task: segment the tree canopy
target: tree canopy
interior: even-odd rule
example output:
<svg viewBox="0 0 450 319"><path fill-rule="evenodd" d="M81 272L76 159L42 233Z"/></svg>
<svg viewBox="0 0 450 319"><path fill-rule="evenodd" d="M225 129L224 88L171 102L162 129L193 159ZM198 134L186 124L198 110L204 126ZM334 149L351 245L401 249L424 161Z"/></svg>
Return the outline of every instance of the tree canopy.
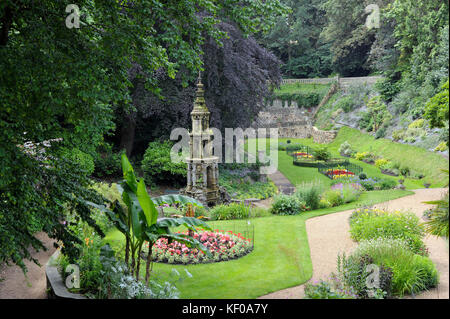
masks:
<svg viewBox="0 0 450 319"><path fill-rule="evenodd" d="M77 149L93 156L104 135L114 128L113 113L118 106L132 107L129 72L137 64L145 75L163 69L172 79L180 69L197 70L202 68L202 46L207 35L219 43L227 34L215 26L222 21L232 22L245 35L267 29L285 8L276 0L164 1L152 0L126 1L83 0L77 1L80 12L80 28L67 28L66 1L5 0L0 3L0 155L0 246L0 261L11 261L25 267L21 259L30 257L27 249L30 244L37 248L42 248L41 242L34 237L33 230L37 222L53 238L64 240L64 249L70 253L75 253L70 232L62 226L65 209L76 210L81 218L89 220L89 211L82 199L101 200L87 189L89 182L83 174L76 174L71 164L61 159L61 149ZM52 143L46 150L45 159L27 155L20 146L28 142L37 143L61 137L62 142ZM158 94L160 90L156 77L148 76L144 78L146 88Z"/></svg>

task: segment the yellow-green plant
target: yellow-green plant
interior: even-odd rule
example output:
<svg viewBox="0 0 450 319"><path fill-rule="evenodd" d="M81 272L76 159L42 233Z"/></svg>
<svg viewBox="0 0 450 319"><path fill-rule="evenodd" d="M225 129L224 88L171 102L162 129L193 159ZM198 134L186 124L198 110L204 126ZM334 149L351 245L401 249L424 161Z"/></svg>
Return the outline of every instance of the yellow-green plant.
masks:
<svg viewBox="0 0 450 319"><path fill-rule="evenodd" d="M386 159L382 159L384 158L380 159L377 159L375 162L375 166L379 168L388 164L390 162Z"/></svg>
<svg viewBox="0 0 450 319"><path fill-rule="evenodd" d="M354 156L355 159L361 161L370 153L366 152L357 152Z"/></svg>

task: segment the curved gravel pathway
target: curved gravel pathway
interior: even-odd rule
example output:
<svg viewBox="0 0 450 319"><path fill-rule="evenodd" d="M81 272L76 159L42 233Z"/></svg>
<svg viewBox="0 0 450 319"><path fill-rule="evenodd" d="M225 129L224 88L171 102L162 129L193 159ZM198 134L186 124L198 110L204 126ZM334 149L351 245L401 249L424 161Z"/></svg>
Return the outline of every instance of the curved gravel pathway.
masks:
<svg viewBox="0 0 450 319"><path fill-rule="evenodd" d="M336 262L338 254L344 252L349 255L358 244L350 239L348 219L353 210L350 210L309 219L305 222L313 268L313 275L310 281L314 281L327 278L331 273L336 271ZM449 299L449 251L448 246L444 239L430 236L424 240L430 252L430 257L435 264L440 274L440 281L439 286L413 298L420 299ZM422 215L423 211L433 206L421 203L424 201L439 200L447 189L439 188L425 189L414 190L415 194L375 205L378 208L384 208L390 210L408 210L414 212L423 222ZM281 290L258 298L262 299L298 299L304 297L304 285L294 287Z"/></svg>
<svg viewBox="0 0 450 319"><path fill-rule="evenodd" d="M35 236L42 241L47 249L46 251L42 250L38 252L31 248L33 257L37 259L42 266L41 267L28 260L24 261L24 262L28 269L26 277L24 275L22 270L19 266L13 265L8 267L4 266L0 271L0 278L5 279L0 282L0 299L47 299L46 284L45 265L50 257L56 250L53 246L54 240L50 239L45 233L39 233Z"/></svg>

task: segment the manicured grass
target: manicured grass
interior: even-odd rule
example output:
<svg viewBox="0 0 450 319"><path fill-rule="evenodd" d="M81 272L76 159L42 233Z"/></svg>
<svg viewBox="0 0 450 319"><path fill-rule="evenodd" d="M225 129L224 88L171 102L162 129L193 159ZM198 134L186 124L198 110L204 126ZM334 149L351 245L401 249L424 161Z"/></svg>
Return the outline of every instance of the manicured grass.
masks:
<svg viewBox="0 0 450 319"><path fill-rule="evenodd" d="M285 94L306 93L318 93L322 96L323 96L327 93L331 86L331 84L307 84L297 83L293 83L291 84L284 84L280 86L280 89L275 90L274 93L277 94Z"/></svg>
<svg viewBox="0 0 450 319"><path fill-rule="evenodd" d="M405 144L398 143L387 139L375 139L372 135L361 133L359 130L346 127L342 127L339 131L338 135L334 141L330 144L330 149L337 151L339 147L344 141L348 141L354 149L360 152L367 151L371 151L380 156L397 162L425 175L425 180L430 180L433 187L441 187L448 183L448 177L440 169L448 169L449 165L449 161L438 154L421 148ZM423 188L423 180L418 180L406 179L404 185L408 188Z"/></svg>
<svg viewBox="0 0 450 319"><path fill-rule="evenodd" d="M285 142L290 139L292 143L299 143L313 147L326 146L331 153L333 157L341 157L338 151L339 147L344 141L348 141L357 152L370 151L381 157L397 162L402 166L406 166L415 171L424 174L425 178L421 180L417 179L390 176L381 173L380 169L373 165L369 164L349 158L350 163L360 166L369 177L374 177L395 180L402 178L405 180L404 184L407 189L415 189L424 188L423 184L425 180L431 182L431 187L442 187L448 183L448 178L440 169L448 169L449 161L444 158L440 155L421 148L394 142L384 139L375 139L371 136L360 132L360 131L346 127L342 127L339 132L336 138L332 143L324 145L314 143L312 139L279 138L278 142ZM330 184L331 180L318 173L317 168L309 168L294 166L292 163L292 158L283 151L278 151L278 158L279 164L278 169L295 185L305 181L318 180L323 181L325 186ZM269 144L267 140L266 144L268 150Z"/></svg>
<svg viewBox="0 0 450 319"><path fill-rule="evenodd" d="M362 205L368 205L378 203L412 194L411 192L398 190L376 191L363 193L358 201L341 206L313 211L294 216L277 216L265 217L250 219L255 228L255 250L248 255L236 260L217 263L193 265L171 265L154 263L153 276L162 280L166 278L172 269L177 269L181 274L185 268L194 276L176 284L181 292L181 298L192 299L243 298L255 298L272 292L302 284L312 277L312 267L305 225L305 221L309 218L355 208ZM123 247L124 237L116 230L112 230L105 236L105 241L110 243L114 247ZM236 224L244 223L248 221L215 221L213 227L223 230L234 229Z"/></svg>

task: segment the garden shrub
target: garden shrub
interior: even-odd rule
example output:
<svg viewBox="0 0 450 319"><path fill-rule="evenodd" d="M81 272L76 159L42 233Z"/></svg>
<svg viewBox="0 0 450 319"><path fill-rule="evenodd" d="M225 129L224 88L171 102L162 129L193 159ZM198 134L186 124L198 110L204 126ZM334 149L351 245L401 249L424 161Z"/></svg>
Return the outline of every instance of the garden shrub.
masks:
<svg viewBox="0 0 450 319"><path fill-rule="evenodd" d="M356 299L357 297L356 293L350 288L344 288L340 282L334 278L331 278L330 281L321 280L316 283L306 283L304 291L305 295L305 299Z"/></svg>
<svg viewBox="0 0 450 319"><path fill-rule="evenodd" d="M249 217L249 207L243 203L232 203L229 205L218 205L211 209L209 213L212 219L217 220L222 220L241 219L245 219Z"/></svg>
<svg viewBox="0 0 450 319"><path fill-rule="evenodd" d="M339 107L337 108L341 108L345 113L348 113L352 111L355 106L354 99L354 98L351 94L340 99L336 104Z"/></svg>
<svg viewBox="0 0 450 319"><path fill-rule="evenodd" d="M297 185L295 195L301 200L299 201L305 202L308 207L313 210L319 208L319 204L321 197L321 195L324 189L323 185L319 182L310 182L308 183L302 183L301 185Z"/></svg>
<svg viewBox="0 0 450 319"><path fill-rule="evenodd" d="M303 202L296 196L291 196L282 194L275 197L271 209L271 213L277 215L295 215L300 213L309 209L304 202Z"/></svg>
<svg viewBox="0 0 450 319"><path fill-rule="evenodd" d="M163 282L158 282L157 280L151 279L148 286L142 282L137 280L130 273L125 263L116 259L113 251L108 244L100 248L100 259L102 266L101 275L99 279L98 291L91 296L100 299L178 299L180 295L179 290L176 288L175 283L184 279L176 269L172 269L167 279ZM187 277L193 276L185 269Z"/></svg>
<svg viewBox="0 0 450 319"><path fill-rule="evenodd" d="M248 175L253 180L258 180L260 175L258 171L253 170L249 171L250 170L245 168L243 169L236 169L232 171L223 169L220 173L219 178L219 184L225 188L232 198L239 199L255 198L260 199L265 199L274 196L279 191L275 184L271 181L264 182L260 181L249 181L245 179Z"/></svg>
<svg viewBox="0 0 450 319"><path fill-rule="evenodd" d="M62 275L64 280L69 273L64 272L69 264L77 264L80 271L80 290L73 292L78 292L85 293L95 291L99 288L99 278L101 275L102 265L99 258L100 249L102 241L99 235L85 222L74 223L69 219L66 224L72 229L81 243L77 244L76 246L79 250L79 257L75 260L69 258L65 255L61 254L58 258L58 265L59 270Z"/></svg>
<svg viewBox="0 0 450 319"><path fill-rule="evenodd" d="M331 158L331 154L326 147L322 147L315 150L314 150L313 154L316 159L316 160L325 161L329 160Z"/></svg>
<svg viewBox="0 0 450 319"><path fill-rule="evenodd" d="M366 155L367 157L369 153L367 152L358 152L354 154L354 158L357 160L361 161L366 158Z"/></svg>
<svg viewBox="0 0 450 319"><path fill-rule="evenodd" d="M402 239L407 242L408 246L412 252L417 253L426 254L425 246L422 240L424 235L424 228L420 223L419 218L414 214L410 212L398 212L400 211L391 212L375 209L361 209L355 211L350 218L350 234L353 239L358 242L365 240L374 239L379 237L386 238Z"/></svg>
<svg viewBox="0 0 450 319"><path fill-rule="evenodd" d="M386 136L387 130L387 125L383 125L383 126L379 128L376 132L374 136L376 140L377 139L382 138Z"/></svg>
<svg viewBox="0 0 450 319"><path fill-rule="evenodd" d="M339 190L335 190L331 189L323 193L323 199L332 207L339 206L343 204L344 202L344 197L341 191Z"/></svg>
<svg viewBox="0 0 450 319"><path fill-rule="evenodd" d="M123 152L113 152L111 145L104 143L97 150L97 156L94 158L95 168L93 175L97 177L102 177L111 176L116 177L122 175L121 162L121 156Z"/></svg>
<svg viewBox="0 0 450 319"><path fill-rule="evenodd" d="M442 142L438 145L435 147L434 151L443 152L447 150L448 148L446 142L442 141L444 142Z"/></svg>
<svg viewBox="0 0 450 319"><path fill-rule="evenodd" d="M387 179L378 179L375 185L375 188L382 190L386 190L395 188L397 186L397 182L395 180Z"/></svg>
<svg viewBox="0 0 450 319"><path fill-rule="evenodd" d="M388 164L390 162L386 159L382 158L378 159L375 162L375 166L379 168L383 166Z"/></svg>
<svg viewBox="0 0 450 319"><path fill-rule="evenodd" d="M356 152L346 140L345 142L340 145L339 150L338 150L341 155L349 157L353 156Z"/></svg>
<svg viewBox="0 0 450 319"><path fill-rule="evenodd" d="M370 266L374 264L374 259L368 255L353 255L348 257L344 254L339 254L337 260L337 279L346 287L351 287L358 299L370 299L368 298L383 299L391 296L392 278L392 270L382 264L378 265L379 269L379 284L378 288L369 288L367 285L368 276L372 273Z"/></svg>
<svg viewBox="0 0 450 319"><path fill-rule="evenodd" d="M390 102L397 94L400 90L400 85L396 82L388 78L384 78L384 79L379 80L375 83L374 87L380 94L381 98L387 102Z"/></svg>
<svg viewBox="0 0 450 319"><path fill-rule="evenodd" d="M405 130L403 129L400 129L393 131L392 135L392 139L395 141L399 141L404 139L405 135Z"/></svg>
<svg viewBox="0 0 450 319"><path fill-rule="evenodd" d="M425 121L424 119L418 119L414 121L409 124L408 127L409 129L420 128L424 127Z"/></svg>
<svg viewBox="0 0 450 319"><path fill-rule="evenodd" d="M367 175L365 173L361 173L359 176L359 179L363 180L367 179Z"/></svg>
<svg viewBox="0 0 450 319"><path fill-rule="evenodd" d="M186 165L184 162L177 163L171 161L170 153L173 143L169 141L159 142L158 140L150 143L144 155L141 166L144 176L145 182L149 185L156 185L160 184L171 185L177 187L184 185L187 172Z"/></svg>
<svg viewBox="0 0 450 319"><path fill-rule="evenodd" d="M410 168L406 166L401 166L399 170L401 175L405 177L409 176L410 174Z"/></svg>
<svg viewBox="0 0 450 319"><path fill-rule="evenodd" d="M74 163L82 169L88 177L89 176L94 172L95 167L94 160L92 156L82 151L77 148L72 148L74 149L64 149L61 156L66 159Z"/></svg>
<svg viewBox="0 0 450 319"><path fill-rule="evenodd" d="M373 240L362 241L352 256L369 256L375 264L388 266L392 271L392 293L400 297L406 294L414 294L433 287L437 285L438 281L438 273L430 258L416 254L410 250L408 242L402 239L382 238L371 239Z"/></svg>

